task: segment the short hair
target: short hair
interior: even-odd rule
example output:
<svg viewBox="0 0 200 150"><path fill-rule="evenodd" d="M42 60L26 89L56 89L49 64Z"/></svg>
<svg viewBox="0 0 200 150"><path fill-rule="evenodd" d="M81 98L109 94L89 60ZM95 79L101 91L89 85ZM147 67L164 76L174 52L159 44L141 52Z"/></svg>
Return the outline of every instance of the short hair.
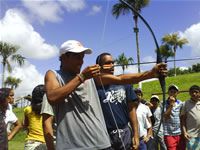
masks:
<svg viewBox="0 0 200 150"><path fill-rule="evenodd" d="M196 90L200 91L200 87L198 85L194 85L190 87L189 92L194 91L192 90Z"/></svg>
<svg viewBox="0 0 200 150"><path fill-rule="evenodd" d="M41 85L38 85L33 89L32 94L32 98L31 102L32 110L38 115L40 115L42 105L43 97L45 93L45 88L43 84L39 84Z"/></svg>
<svg viewBox="0 0 200 150"><path fill-rule="evenodd" d="M36 88L35 86L32 92L32 97L31 104L35 104L42 103L44 94L45 94L45 88L43 84L39 84L41 85L37 85Z"/></svg>
<svg viewBox="0 0 200 150"><path fill-rule="evenodd" d="M9 96L11 89L12 88L0 88L0 102L2 101L6 101L4 100Z"/></svg>
<svg viewBox="0 0 200 150"><path fill-rule="evenodd" d="M110 53L108 53L104 52L106 53L101 53L101 54L97 56L96 60L96 64L99 64L101 67L102 63L102 58L107 55L112 56Z"/></svg>
<svg viewBox="0 0 200 150"><path fill-rule="evenodd" d="M142 97L143 96L143 92L142 92L141 88L135 88L134 91L136 94L141 93Z"/></svg>

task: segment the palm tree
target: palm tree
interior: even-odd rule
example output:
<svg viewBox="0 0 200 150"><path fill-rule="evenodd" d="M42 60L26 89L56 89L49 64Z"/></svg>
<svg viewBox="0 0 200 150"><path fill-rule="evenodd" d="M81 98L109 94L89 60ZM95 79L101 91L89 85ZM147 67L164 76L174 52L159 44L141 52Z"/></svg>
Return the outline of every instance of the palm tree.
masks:
<svg viewBox="0 0 200 150"><path fill-rule="evenodd" d="M115 58L115 63L122 66L123 73L124 75L124 71L126 67L127 68L129 63L133 63L133 58L131 57L127 58L124 54L123 52L121 55L120 54L116 60Z"/></svg>
<svg viewBox="0 0 200 150"><path fill-rule="evenodd" d="M4 87L4 83L5 69L7 68L10 73L12 70L11 63L10 65L9 58L11 58L11 60L16 61L21 67L24 63L25 57L21 56L20 54L16 54L17 50L18 52L19 47L5 42L0 41L0 55L2 58L2 63L3 67L1 68L3 68L2 77L2 87Z"/></svg>
<svg viewBox="0 0 200 150"><path fill-rule="evenodd" d="M130 11L133 15L133 19L135 24L134 31L136 35L136 40L137 56L138 68L138 72L141 72L140 67L140 55L139 42L138 38L139 40L138 31L139 33L138 22L138 15L134 12L125 4L121 2L114 4L112 10L113 17L114 15L117 19L121 14L123 15L128 14ZM131 6L136 9L138 13L140 13L142 8L146 7L149 4L150 0L126 0Z"/></svg>
<svg viewBox="0 0 200 150"><path fill-rule="evenodd" d="M9 76L8 76L4 83L5 86L8 86L6 85L11 86L11 89L16 89L18 86L20 82L21 84L22 80L21 79Z"/></svg>
<svg viewBox="0 0 200 150"><path fill-rule="evenodd" d="M174 54L171 48L172 47L167 44L164 44L159 47L159 48L161 55L163 61L163 58L166 62L169 57L174 57Z"/></svg>
<svg viewBox="0 0 200 150"><path fill-rule="evenodd" d="M183 38L179 37L178 33L171 33L173 34L168 34L163 37L162 40L163 44L167 44L167 45L171 46L174 54L174 76L176 76L176 60L175 62L176 58L176 52L177 48L182 48L184 44L188 43L188 40L185 38Z"/></svg>

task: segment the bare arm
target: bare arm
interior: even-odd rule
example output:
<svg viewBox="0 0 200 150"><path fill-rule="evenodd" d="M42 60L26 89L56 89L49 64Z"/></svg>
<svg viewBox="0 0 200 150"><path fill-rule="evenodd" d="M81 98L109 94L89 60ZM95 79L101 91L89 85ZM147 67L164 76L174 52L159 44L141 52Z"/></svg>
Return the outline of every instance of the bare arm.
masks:
<svg viewBox="0 0 200 150"><path fill-rule="evenodd" d="M100 68L99 65L95 65L87 67L81 72L81 78L80 75L77 75L67 83L63 86L60 86L59 82L58 81L54 72L52 71L48 71L45 76L45 83L46 93L48 100L50 104L60 103L60 102L64 101L65 97L66 97L71 93L83 82L88 79L95 77L99 75Z"/></svg>
<svg viewBox="0 0 200 150"><path fill-rule="evenodd" d="M100 78L98 77L95 78L95 81L97 85L101 85L101 81L104 85L111 84L132 84L137 83L144 80L153 78L158 77L158 74L162 74L162 75L166 76L167 71L166 68L166 64L157 64L152 70L141 73L125 74L117 76L116 76L109 74L101 74Z"/></svg>
<svg viewBox="0 0 200 150"><path fill-rule="evenodd" d="M128 104L129 108L129 111L130 123L134 133L133 134L132 143L133 141L133 150L137 150L139 147L139 138L138 123L137 116L136 114L137 104L133 102L129 102Z"/></svg>
<svg viewBox="0 0 200 150"><path fill-rule="evenodd" d="M151 125L151 127L147 129L147 134L148 138L152 137L153 136L152 123L150 117L147 118L149 122Z"/></svg>
<svg viewBox="0 0 200 150"><path fill-rule="evenodd" d="M164 119L169 119L172 112L172 110L175 104L175 100L177 100L172 96L171 96L167 99L169 99L169 105L167 109L164 113Z"/></svg>
<svg viewBox="0 0 200 150"><path fill-rule="evenodd" d="M8 136L8 140L11 140L15 135L22 127L22 126L19 120L18 120L14 123L14 127L11 132Z"/></svg>
<svg viewBox="0 0 200 150"><path fill-rule="evenodd" d="M66 84L65 85L61 87L58 81L54 72L50 71L48 71L45 76L45 83L46 93L48 100L50 104L58 103L65 100L63 99L67 96L78 87L81 83L81 82L78 76L76 76Z"/></svg>
<svg viewBox="0 0 200 150"><path fill-rule="evenodd" d="M53 126L52 128L53 122L53 116L49 115L44 113L43 115L42 113L43 123L43 130L46 143L48 150L55 150L54 144L53 133Z"/></svg>
<svg viewBox="0 0 200 150"><path fill-rule="evenodd" d="M190 136L187 132L186 123L186 114L181 114L180 118L181 122L181 128L183 135L184 136L186 140L190 140L191 137Z"/></svg>

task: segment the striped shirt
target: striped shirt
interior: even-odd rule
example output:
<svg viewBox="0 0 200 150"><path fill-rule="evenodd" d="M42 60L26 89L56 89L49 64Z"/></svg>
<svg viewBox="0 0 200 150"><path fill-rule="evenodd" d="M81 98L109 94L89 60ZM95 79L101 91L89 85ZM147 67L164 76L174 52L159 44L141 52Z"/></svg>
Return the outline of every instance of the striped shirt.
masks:
<svg viewBox="0 0 200 150"><path fill-rule="evenodd" d="M169 135L173 136L180 135L181 133L180 118L180 114L183 103L179 100L176 100L175 105L176 106L173 106L170 117L169 119L164 119L163 121L164 135ZM169 103L167 99L166 101L165 112L169 106Z"/></svg>

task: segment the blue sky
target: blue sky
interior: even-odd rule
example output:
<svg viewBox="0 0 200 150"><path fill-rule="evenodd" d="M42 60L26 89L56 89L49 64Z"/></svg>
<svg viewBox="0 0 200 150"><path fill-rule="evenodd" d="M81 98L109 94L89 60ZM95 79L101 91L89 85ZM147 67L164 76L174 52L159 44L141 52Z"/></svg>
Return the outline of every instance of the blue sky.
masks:
<svg viewBox="0 0 200 150"><path fill-rule="evenodd" d="M19 53L27 58L24 66L20 68L20 67L13 63L14 69L11 75L22 79L23 81L16 90L16 96L28 94L32 91L33 87L43 82L45 72L49 69L58 69L59 67L58 53L60 45L65 41L72 39L81 41L84 46L89 47L93 49L93 54L85 57L85 61L83 67L94 64L97 56L98 55L103 52L109 52L115 57L119 56L123 51L127 57L133 57L135 63L137 61L136 56L135 35L133 31L134 22L133 22L131 13L128 15L121 16L117 19L111 15L112 6L119 1L117 0L47 0L43 1L21 0L8 0L4 1L0 0L0 6L0 39L4 41L19 45L20 47ZM161 44L161 39L165 34L177 32L179 33L181 37L185 37L189 40L189 44L184 46L183 49L178 49L177 54L177 59L200 57L200 0L151 0L149 5L143 9L141 14L145 18L152 28L155 34L159 44ZM143 23L139 19L139 41L141 53L141 62L152 61L156 59L155 49L156 49L153 39L149 32ZM190 66L194 63L200 62L200 60L193 62L177 62L177 67L186 67ZM128 68L126 72L137 72L136 66L133 66ZM145 65L141 67L143 71L148 70L153 66L151 65ZM120 73L121 68L116 68L116 73ZM174 64L168 63L169 69Z"/></svg>

